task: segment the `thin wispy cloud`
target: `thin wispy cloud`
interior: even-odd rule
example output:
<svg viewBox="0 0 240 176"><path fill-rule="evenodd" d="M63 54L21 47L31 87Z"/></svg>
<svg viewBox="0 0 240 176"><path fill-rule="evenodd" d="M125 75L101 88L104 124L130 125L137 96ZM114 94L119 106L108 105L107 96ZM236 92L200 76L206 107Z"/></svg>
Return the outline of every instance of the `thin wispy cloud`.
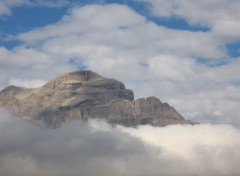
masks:
<svg viewBox="0 0 240 176"><path fill-rule="evenodd" d="M6 0L1 0L0 5L0 17L5 16L3 17L8 17L12 15L12 11L16 8L24 7L31 8L37 8L35 7L43 8L41 7L50 8L60 8L68 6L71 6L78 3L76 1L75 4L73 0L57 0L53 1L49 0L10 0L12 1Z"/></svg>

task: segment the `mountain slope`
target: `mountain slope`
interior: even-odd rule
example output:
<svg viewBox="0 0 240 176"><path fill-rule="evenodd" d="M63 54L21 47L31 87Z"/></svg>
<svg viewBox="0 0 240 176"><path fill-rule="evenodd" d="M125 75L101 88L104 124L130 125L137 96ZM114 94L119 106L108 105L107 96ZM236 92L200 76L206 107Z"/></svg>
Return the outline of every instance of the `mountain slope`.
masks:
<svg viewBox="0 0 240 176"><path fill-rule="evenodd" d="M43 86L39 88L29 89L13 86L9 86L0 92L0 106L8 107L12 114L16 116L20 116L29 119L36 119L41 120L48 126L56 127L63 122L75 119L79 119L86 120L90 118L97 118L104 119L113 124L119 124L127 126L136 126L142 124L148 124L156 126L163 126L171 124L192 124L192 121L187 121L172 107L166 103L163 103L158 99L154 97L143 98L135 100L132 90L126 89L124 84L114 79L105 78L91 71L79 71L75 72L72 72L59 77L47 83Z"/></svg>

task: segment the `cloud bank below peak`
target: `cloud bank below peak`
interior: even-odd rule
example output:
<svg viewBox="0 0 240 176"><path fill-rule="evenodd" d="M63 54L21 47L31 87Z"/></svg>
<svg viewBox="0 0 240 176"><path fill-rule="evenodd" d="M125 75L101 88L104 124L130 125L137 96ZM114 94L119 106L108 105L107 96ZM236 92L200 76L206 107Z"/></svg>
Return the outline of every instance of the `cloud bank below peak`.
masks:
<svg viewBox="0 0 240 176"><path fill-rule="evenodd" d="M240 160L240 156L238 150L240 146L239 138L240 134L239 129L226 125L169 126L162 128L156 128L148 126L141 126L138 128L126 128L118 126L114 128L102 121L93 120L83 124L79 121L74 121L64 124L59 129L46 129L35 122L31 123L22 119L13 118L5 111L1 109L0 138L0 169L2 175L22 176L31 174L36 176L55 175L61 176L66 174L71 176L84 175L89 175L93 176L98 175L120 175L124 176L135 175L143 176L150 175L170 175L168 176L183 175L187 176L196 175L217 176L239 175L238 164Z"/></svg>

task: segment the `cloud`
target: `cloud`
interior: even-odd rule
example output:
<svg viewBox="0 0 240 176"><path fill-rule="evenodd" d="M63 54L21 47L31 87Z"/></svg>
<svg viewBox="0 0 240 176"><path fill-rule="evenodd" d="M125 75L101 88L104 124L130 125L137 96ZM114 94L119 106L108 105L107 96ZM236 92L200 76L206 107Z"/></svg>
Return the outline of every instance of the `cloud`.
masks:
<svg viewBox="0 0 240 176"><path fill-rule="evenodd" d="M162 18L169 18L173 17L182 18L186 20L190 25L196 25L205 26L209 27L212 31L222 37L226 38L230 42L234 42L232 41L237 40L240 34L239 15L238 10L240 7L240 1L230 0L229 1L215 0L210 1L204 0L191 2L185 1L171 0L167 1L163 0L143 0L148 3L151 4L151 10L153 15L158 16Z"/></svg>
<svg viewBox="0 0 240 176"><path fill-rule="evenodd" d="M236 139L240 137L239 129L226 125L169 126L164 128L156 128L148 126L143 126L136 128L112 127L102 121L93 120L86 123L79 121L74 121L64 124L60 128L54 129L48 129L37 122L33 122L11 117L6 111L1 109L0 126L0 168L2 176L9 175L13 176L34 175L38 176L53 175L68 175L72 176L81 175L117 175L125 176L136 175L142 176L151 175L170 175L168 176L182 175L186 176L194 175L219 176L234 176L240 174L238 164L240 160L240 156L238 150L240 146L240 141Z"/></svg>
<svg viewBox="0 0 240 176"><path fill-rule="evenodd" d="M55 0L54 2L50 0L10 0L12 1L6 0L1 0L0 3L0 17L3 16L7 16L11 15L13 9L19 7L23 6L31 8L32 7L38 7L55 8L59 8L69 6L76 4L75 2L74 4L74 0Z"/></svg>
<svg viewBox="0 0 240 176"><path fill-rule="evenodd" d="M161 26L159 26L137 13L127 6L118 4L98 5L94 4L81 7L74 8L58 22L47 26L24 33L18 34L17 39L31 44L38 43L42 44L43 49L55 54L58 53L62 55L84 55L86 51L93 50L97 47L108 49L108 52L127 54L132 56L141 56L141 52L137 55L136 50L144 49L147 53L142 56L158 54L159 52L163 53L174 53L181 56L189 56L196 57L200 55L204 58L216 58L227 56L221 45L217 40L215 36L210 33L172 30ZM60 45L55 45L59 41L66 49L62 50Z"/></svg>
<svg viewBox="0 0 240 176"><path fill-rule="evenodd" d="M47 81L35 79L31 80L27 80L15 79L10 79L9 83L12 85L19 86L19 87L32 88L37 88L44 85L46 82Z"/></svg>
<svg viewBox="0 0 240 176"><path fill-rule="evenodd" d="M115 29L134 26L144 22L144 18L137 14L132 10L126 6L121 6L116 4L104 5L100 5L92 4L94 5L89 5L82 7L77 7L70 10L68 14L63 17L59 22L53 25L49 25L42 28L38 29L25 33L19 35L19 39L25 41L31 42L32 41L45 40L51 38L64 36L74 34L81 34L90 33L96 31L104 32ZM108 14L112 14L111 16Z"/></svg>
<svg viewBox="0 0 240 176"><path fill-rule="evenodd" d="M236 163L240 160L237 150L240 144L239 140L235 140L240 136L239 130L231 126L225 125L205 125L187 126L170 126L163 128L156 128L148 126L142 126L137 129L130 129L126 128L122 131L124 131L131 135L140 139L146 143L157 147L161 148L160 158L164 157L169 158L176 159L177 162L174 161L171 163L173 166L179 162L184 163L183 168L179 170L179 174L182 175L194 174L199 175L238 175L237 167ZM167 174L174 175L175 168L174 171ZM185 170L184 173L180 171ZM236 157L234 156L236 153Z"/></svg>
<svg viewBox="0 0 240 176"><path fill-rule="evenodd" d="M70 5L72 0L55 0L54 2L50 0L31 0L31 1L30 5L33 6L38 6L52 8L58 8L66 6L69 6Z"/></svg>
<svg viewBox="0 0 240 176"><path fill-rule="evenodd" d="M185 81L194 74L194 66L195 68L194 62L190 59L180 58L182 59L169 55L162 55L152 58L149 65L150 69L155 76L160 79L162 80L166 79L167 80L181 81L179 82ZM179 65L182 65L182 67L179 67Z"/></svg>
<svg viewBox="0 0 240 176"><path fill-rule="evenodd" d="M14 7L23 5L28 3L28 0L12 0L10 1L6 0L2 0L0 3L0 16L3 15L10 15L11 13L11 9Z"/></svg>
<svg viewBox="0 0 240 176"><path fill-rule="evenodd" d="M3 47L0 47L0 63L1 67L0 74L1 74L0 79L0 87L2 89L8 85L15 84L18 86L22 86L27 87L41 85L45 82L56 77L56 76L65 72L66 73L74 69L72 65L65 64L68 62L67 58L60 61L48 54L37 50L36 48L17 47L12 50L9 50ZM22 85L25 84L27 85Z"/></svg>

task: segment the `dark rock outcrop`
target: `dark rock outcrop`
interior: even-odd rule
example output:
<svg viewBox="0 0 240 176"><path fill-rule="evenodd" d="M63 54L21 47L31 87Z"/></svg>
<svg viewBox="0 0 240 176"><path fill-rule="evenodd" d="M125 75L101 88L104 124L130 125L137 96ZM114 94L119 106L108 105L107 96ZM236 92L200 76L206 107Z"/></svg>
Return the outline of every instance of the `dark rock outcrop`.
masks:
<svg viewBox="0 0 240 176"><path fill-rule="evenodd" d="M68 121L74 119L81 119L86 120L90 118L99 118L104 119L113 124L119 124L127 126L134 126L148 124L156 126L163 126L171 124L192 124L192 121L187 121L172 107L166 103L163 103L158 99L154 97L143 98L135 100L132 90L126 89L123 83L113 79L105 78L91 71L77 71L61 76L51 81L39 88L29 89L13 86L9 86L0 92L0 105L9 108L13 115L20 116L29 119L37 119L42 121L49 126L56 127L65 121Z"/></svg>

